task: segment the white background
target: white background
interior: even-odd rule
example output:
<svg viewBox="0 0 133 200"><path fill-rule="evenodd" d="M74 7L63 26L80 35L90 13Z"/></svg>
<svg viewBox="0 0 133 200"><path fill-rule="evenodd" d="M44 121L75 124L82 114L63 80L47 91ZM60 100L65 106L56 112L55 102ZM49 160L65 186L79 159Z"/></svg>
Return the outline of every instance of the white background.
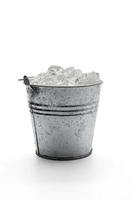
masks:
<svg viewBox="0 0 133 200"><path fill-rule="evenodd" d="M0 2L0 199L5 200L12 199L17 200L26 199L45 199L49 200L54 199L78 199L119 200L133 200L133 72L133 0L89 0L69 0L65 1L61 0L22 0L14 0L10 1L2 0ZM89 71L94 70L100 73L103 82L94 139L92 156L81 160L65 162L61 162L45 160L36 157L34 152L33 135L29 112L25 87L22 83L17 81L18 78L22 78L24 74L30 76L46 70L50 64L62 65L63 67L74 66L80 68L84 71Z"/></svg>

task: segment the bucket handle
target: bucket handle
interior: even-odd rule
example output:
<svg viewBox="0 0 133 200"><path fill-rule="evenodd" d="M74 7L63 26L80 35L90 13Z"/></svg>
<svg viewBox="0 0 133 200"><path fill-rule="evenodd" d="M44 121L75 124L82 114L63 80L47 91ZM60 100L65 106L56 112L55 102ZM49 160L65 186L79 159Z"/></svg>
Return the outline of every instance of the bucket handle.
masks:
<svg viewBox="0 0 133 200"><path fill-rule="evenodd" d="M33 89L31 85L30 84L29 78L33 78L32 77L28 77L25 75L24 74L23 79L18 79L18 81L23 81L23 83L27 86L29 86Z"/></svg>
<svg viewBox="0 0 133 200"><path fill-rule="evenodd" d="M30 84L29 78L25 75L24 74L23 79L24 84L29 86Z"/></svg>

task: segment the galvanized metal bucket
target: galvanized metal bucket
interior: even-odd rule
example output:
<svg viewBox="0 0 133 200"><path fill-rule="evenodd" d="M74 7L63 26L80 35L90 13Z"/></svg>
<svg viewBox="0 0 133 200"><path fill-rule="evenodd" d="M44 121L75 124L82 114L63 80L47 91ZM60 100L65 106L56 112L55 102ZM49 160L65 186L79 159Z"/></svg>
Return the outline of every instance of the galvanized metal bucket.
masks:
<svg viewBox="0 0 133 200"><path fill-rule="evenodd" d="M50 159L63 160L70 160L82 158L86 157L90 155L92 151L92 143L97 111L99 99L100 90L102 81L98 83L90 85L84 86L46 86L30 85L29 79L24 75L24 82L26 86L28 96L28 100L31 114L34 133L35 137L36 147L36 154L41 157Z"/></svg>

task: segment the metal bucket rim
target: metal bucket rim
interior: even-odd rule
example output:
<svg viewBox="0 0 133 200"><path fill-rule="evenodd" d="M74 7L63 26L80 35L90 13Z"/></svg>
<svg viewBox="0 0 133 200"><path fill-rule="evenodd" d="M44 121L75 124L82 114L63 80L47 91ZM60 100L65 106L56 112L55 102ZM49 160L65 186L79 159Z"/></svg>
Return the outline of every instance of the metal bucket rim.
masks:
<svg viewBox="0 0 133 200"><path fill-rule="evenodd" d="M88 87L102 84L104 82L100 80L101 81L92 84L84 85L77 85L67 86L63 85L65 86L61 85L38 85L30 84L30 86L35 87L42 87L46 88L44 87L51 88L78 88L83 87L81 88L86 87Z"/></svg>

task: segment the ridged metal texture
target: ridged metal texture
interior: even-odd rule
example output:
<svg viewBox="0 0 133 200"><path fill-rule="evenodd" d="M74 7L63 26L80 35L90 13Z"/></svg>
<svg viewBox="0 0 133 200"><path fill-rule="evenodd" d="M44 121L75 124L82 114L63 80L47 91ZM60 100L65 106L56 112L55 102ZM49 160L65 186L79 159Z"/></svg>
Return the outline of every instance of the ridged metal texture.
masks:
<svg viewBox="0 0 133 200"><path fill-rule="evenodd" d="M100 92L101 82L95 85L83 86L74 86L70 87L56 86L33 86L27 85L28 100L31 114L36 144L36 150L38 155L44 157L54 159L64 160L80 158L84 157L90 154L92 147L92 143L94 131L95 124Z"/></svg>

